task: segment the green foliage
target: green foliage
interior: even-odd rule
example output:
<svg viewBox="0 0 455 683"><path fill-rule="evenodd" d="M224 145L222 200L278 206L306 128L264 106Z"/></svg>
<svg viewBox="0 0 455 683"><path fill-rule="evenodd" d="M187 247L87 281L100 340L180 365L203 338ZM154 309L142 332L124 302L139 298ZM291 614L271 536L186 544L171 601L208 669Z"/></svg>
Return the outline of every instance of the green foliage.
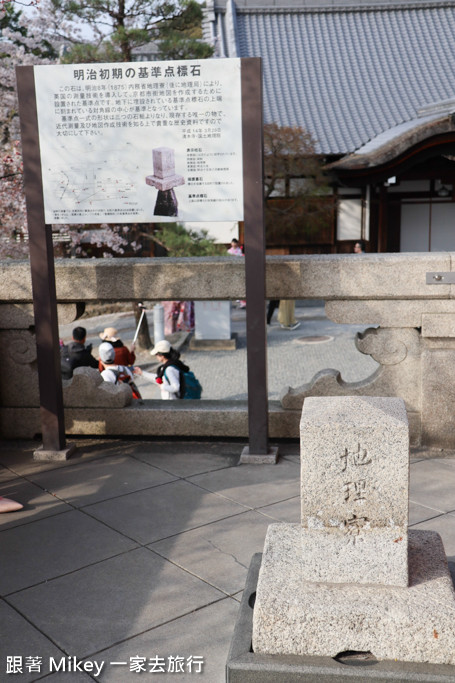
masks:
<svg viewBox="0 0 455 683"><path fill-rule="evenodd" d="M213 54L213 47L201 41L202 33L201 29L202 13L201 6L193 0L187 0L181 4L183 9L182 13L173 17L172 21L165 22L160 26L159 37L159 43L160 57L164 59L191 59L195 58L199 59L210 58Z"/></svg>
<svg viewBox="0 0 455 683"><path fill-rule="evenodd" d="M185 228L185 226L179 223L163 223L156 226L155 240L167 249L168 255L173 257L196 256L210 256L223 254L226 252L224 245L216 244L214 239L209 236L206 230L197 231Z"/></svg>
<svg viewBox="0 0 455 683"><path fill-rule="evenodd" d="M82 42L72 44L62 59L62 63L127 62L132 61L132 50L154 42L159 47L159 59L186 59L211 57L214 49L201 41L201 31L202 11L200 4L195 0L183 0L154 2L149 0L133 0L128 4L123 0L97 0L87 3L83 0L51 0L55 9L70 20L79 22L88 27L99 36L98 41Z"/></svg>

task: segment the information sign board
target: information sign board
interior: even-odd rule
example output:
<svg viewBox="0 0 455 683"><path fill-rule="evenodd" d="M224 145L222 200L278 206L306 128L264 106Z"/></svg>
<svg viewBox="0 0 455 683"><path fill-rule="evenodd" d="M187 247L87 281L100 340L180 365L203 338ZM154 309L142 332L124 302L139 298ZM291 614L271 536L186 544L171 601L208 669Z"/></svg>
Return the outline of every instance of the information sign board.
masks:
<svg viewBox="0 0 455 683"><path fill-rule="evenodd" d="M34 66L40 151L41 155L45 220L49 224L137 223L175 221L220 221L243 220L241 59L214 59L202 60Z"/></svg>

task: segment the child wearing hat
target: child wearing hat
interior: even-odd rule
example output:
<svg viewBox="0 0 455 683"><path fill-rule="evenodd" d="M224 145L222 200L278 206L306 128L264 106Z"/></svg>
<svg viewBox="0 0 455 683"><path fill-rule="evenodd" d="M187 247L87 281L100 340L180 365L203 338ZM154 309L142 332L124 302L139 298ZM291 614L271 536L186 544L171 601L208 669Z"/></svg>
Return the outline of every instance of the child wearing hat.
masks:
<svg viewBox="0 0 455 683"><path fill-rule="evenodd" d="M98 348L100 365L102 369L101 374L104 380L116 384L119 380L128 382L133 380L133 373L127 366L116 363L116 358L115 349L110 342L103 342Z"/></svg>

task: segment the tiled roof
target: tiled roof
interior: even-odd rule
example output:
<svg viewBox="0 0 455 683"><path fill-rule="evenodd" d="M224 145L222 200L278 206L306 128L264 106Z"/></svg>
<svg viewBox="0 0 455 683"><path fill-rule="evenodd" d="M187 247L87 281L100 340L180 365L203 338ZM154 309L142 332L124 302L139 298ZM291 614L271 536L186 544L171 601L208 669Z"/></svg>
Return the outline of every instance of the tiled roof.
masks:
<svg viewBox="0 0 455 683"><path fill-rule="evenodd" d="M286 6L278 0L261 0L261 7L253 5L254 0L226 0L211 0L206 10L205 37L211 32L219 56L262 57L264 81L264 120L290 126L300 125L312 133L317 142L317 151L324 154L346 154L352 152L387 130L416 118L418 110L434 102L453 99L455 95L455 2L373 2L341 0L322 2L303 0L285 0Z"/></svg>

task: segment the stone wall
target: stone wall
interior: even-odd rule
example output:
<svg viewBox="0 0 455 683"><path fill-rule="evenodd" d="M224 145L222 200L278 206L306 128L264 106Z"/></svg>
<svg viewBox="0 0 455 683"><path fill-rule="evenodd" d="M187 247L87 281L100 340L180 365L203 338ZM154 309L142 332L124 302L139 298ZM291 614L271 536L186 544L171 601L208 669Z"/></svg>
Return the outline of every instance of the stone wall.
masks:
<svg viewBox="0 0 455 683"><path fill-rule="evenodd" d="M298 437L299 416L305 396L338 395L396 396L404 399L410 423L412 444L455 450L455 431L451 427L455 381L455 292L451 284L427 284L427 272L453 272L452 253L400 253L396 254L267 256L267 297L275 299L325 299L327 316L335 322L376 325L357 340L359 351L371 355L381 366L372 378L355 384L345 383L334 370L319 373L308 386L283 388L281 401L270 403L270 438ZM217 258L160 259L55 260L59 322L77 320L80 302L95 302L177 299L212 300L245 298L244 260ZM39 430L39 399L30 271L28 262L4 261L0 263L0 336L3 352L0 358L0 429L6 438L31 437ZM163 434L161 424L169 423L173 434L199 436L247 436L246 402L203 401L180 410L178 432L169 411L161 401L148 402L134 413L131 407L120 408L106 395L104 409L90 387L93 408L75 407L74 391L67 391L67 434ZM85 378L80 386L84 387L89 380Z"/></svg>

